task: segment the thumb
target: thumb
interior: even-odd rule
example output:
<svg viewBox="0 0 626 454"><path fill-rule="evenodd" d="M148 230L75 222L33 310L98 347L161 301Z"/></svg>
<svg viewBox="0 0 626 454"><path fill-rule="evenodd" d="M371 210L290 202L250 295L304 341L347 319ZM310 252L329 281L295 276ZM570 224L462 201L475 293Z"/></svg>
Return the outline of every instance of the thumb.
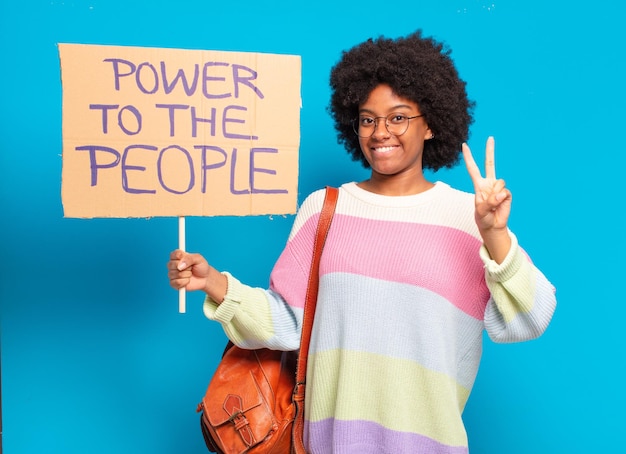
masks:
<svg viewBox="0 0 626 454"><path fill-rule="evenodd" d="M185 253L184 251L177 251L178 253L178 259L179 261L177 265L177 270L181 271L190 267L194 265L195 262L192 254Z"/></svg>

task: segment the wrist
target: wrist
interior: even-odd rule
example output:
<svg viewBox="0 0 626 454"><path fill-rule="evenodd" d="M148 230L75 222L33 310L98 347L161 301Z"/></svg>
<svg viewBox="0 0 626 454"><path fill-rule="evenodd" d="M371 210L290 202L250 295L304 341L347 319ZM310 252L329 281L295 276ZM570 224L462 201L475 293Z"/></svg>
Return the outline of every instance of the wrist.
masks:
<svg viewBox="0 0 626 454"><path fill-rule="evenodd" d="M207 277L205 286L204 291L212 300L219 304L223 301L226 295L228 288L228 280L226 276L214 268L212 266Z"/></svg>
<svg viewBox="0 0 626 454"><path fill-rule="evenodd" d="M492 260L499 264L500 264L504 261L510 250L512 242L508 229L504 229L490 230L486 232L480 232L483 239L483 242Z"/></svg>

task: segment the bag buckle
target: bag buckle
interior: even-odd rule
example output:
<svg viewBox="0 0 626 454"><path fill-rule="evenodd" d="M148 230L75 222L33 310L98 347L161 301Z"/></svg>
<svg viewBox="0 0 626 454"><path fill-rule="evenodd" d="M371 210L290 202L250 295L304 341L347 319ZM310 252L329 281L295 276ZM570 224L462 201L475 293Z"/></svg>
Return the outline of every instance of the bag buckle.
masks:
<svg viewBox="0 0 626 454"><path fill-rule="evenodd" d="M243 412L243 403L240 396L229 394L225 399L223 407L226 412L229 416L228 421L233 423L235 429L239 434L244 443L249 447L255 443L255 438L249 426L249 422L244 413Z"/></svg>

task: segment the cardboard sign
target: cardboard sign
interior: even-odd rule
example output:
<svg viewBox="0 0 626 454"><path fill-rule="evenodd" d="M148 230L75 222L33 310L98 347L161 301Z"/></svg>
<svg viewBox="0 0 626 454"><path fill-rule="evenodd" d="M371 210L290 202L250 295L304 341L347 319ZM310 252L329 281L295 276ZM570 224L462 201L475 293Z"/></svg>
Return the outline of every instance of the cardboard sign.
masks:
<svg viewBox="0 0 626 454"><path fill-rule="evenodd" d="M288 214L295 212L297 201L298 155L300 136L300 85L301 63L300 56L253 53L66 44L59 44L63 92L63 146L62 201L66 218Z"/></svg>

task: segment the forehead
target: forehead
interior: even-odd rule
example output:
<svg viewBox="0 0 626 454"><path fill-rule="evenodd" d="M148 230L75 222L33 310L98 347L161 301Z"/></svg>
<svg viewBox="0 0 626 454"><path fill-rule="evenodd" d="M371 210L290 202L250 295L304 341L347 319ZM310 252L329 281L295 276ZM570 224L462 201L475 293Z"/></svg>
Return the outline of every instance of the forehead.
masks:
<svg viewBox="0 0 626 454"><path fill-rule="evenodd" d="M402 109L418 111L418 105L413 101L398 95L393 91L391 87L385 84L382 84L375 87L369 94L367 98L359 107L359 112L386 113L393 110Z"/></svg>

